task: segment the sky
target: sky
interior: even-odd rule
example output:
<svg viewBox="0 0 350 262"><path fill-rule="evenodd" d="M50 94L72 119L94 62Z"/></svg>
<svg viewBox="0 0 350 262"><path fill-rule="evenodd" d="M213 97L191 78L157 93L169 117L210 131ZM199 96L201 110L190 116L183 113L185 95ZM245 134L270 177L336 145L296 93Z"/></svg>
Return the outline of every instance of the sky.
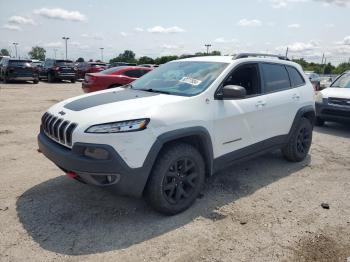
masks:
<svg viewBox="0 0 350 262"><path fill-rule="evenodd" d="M21 57L25 57L32 46L40 45L47 50L46 57L64 58L65 50L63 36L68 37L68 58L73 59L80 57L87 59L101 59L101 48L103 48L104 60L108 60L127 49L135 52L137 57L144 56L156 57L166 55L180 55L206 51L205 44L211 44L211 50L218 50L224 55L242 52L258 52L284 54L289 47L289 57L297 58L302 57L310 61L321 62L324 53L327 60L336 64L350 60L350 0L220 0L216 1L198 0L178 0L174 1L162 0L133 1L105 0L62 0L58 1L42 0L21 1L17 0L0 0L0 48L7 48L14 54L14 42L19 43L18 50Z"/></svg>

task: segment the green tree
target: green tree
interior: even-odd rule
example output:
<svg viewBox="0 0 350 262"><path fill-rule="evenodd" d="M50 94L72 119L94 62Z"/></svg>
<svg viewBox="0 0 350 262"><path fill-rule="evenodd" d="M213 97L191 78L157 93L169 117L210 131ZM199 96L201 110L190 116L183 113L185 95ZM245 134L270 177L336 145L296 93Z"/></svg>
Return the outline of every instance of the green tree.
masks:
<svg viewBox="0 0 350 262"><path fill-rule="evenodd" d="M143 56L138 59L138 64L154 64L155 62L153 58L147 56Z"/></svg>
<svg viewBox="0 0 350 262"><path fill-rule="evenodd" d="M5 56L10 56L10 54L8 50L6 49L1 49L0 51L0 55Z"/></svg>
<svg viewBox="0 0 350 262"><path fill-rule="evenodd" d="M350 63L342 63L338 65L333 71L334 74L341 74L346 71L350 70Z"/></svg>
<svg viewBox="0 0 350 262"><path fill-rule="evenodd" d="M33 46L30 52L28 52L29 57L32 59L37 59L42 61L46 59L45 58L46 51L43 47L35 46L34 48Z"/></svg>
<svg viewBox="0 0 350 262"><path fill-rule="evenodd" d="M156 58L155 61L156 64L163 64L173 60L175 60L179 58L179 57L175 55L173 56L164 56Z"/></svg>
<svg viewBox="0 0 350 262"><path fill-rule="evenodd" d="M332 63L327 63L329 64L325 65L322 73L325 74L332 74L333 70L334 72L335 67L332 65L330 64Z"/></svg>
<svg viewBox="0 0 350 262"><path fill-rule="evenodd" d="M75 61L78 62L84 62L85 61L84 58L80 57Z"/></svg>
<svg viewBox="0 0 350 262"><path fill-rule="evenodd" d="M125 50L125 51L117 56L117 57L110 60L110 63L117 62L136 63L138 61L135 58L135 53L133 51L129 50Z"/></svg>

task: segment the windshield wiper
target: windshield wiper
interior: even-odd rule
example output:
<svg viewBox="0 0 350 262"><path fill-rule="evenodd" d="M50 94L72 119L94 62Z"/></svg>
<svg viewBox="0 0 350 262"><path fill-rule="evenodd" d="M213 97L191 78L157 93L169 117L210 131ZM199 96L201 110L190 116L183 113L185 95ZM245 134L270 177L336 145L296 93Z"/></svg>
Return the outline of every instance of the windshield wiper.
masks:
<svg viewBox="0 0 350 262"><path fill-rule="evenodd" d="M159 90L154 89L150 88L148 89L136 89L139 90L149 92L159 93L164 94L170 94L170 92Z"/></svg>

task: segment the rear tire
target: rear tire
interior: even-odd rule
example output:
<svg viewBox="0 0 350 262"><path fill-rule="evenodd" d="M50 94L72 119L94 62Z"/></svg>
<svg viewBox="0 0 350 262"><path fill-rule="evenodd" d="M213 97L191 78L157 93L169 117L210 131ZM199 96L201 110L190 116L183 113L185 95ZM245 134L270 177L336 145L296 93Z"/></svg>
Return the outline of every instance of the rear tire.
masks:
<svg viewBox="0 0 350 262"><path fill-rule="evenodd" d="M194 202L198 196L201 190L205 180L205 166L203 158L196 148L188 144L180 143L168 147L161 152L155 164L146 187L145 194L147 202L158 212L168 215L174 215L183 211L190 207Z"/></svg>
<svg viewBox="0 0 350 262"><path fill-rule="evenodd" d="M282 153L287 160L293 162L299 162L305 159L308 153L311 146L312 140L312 135L313 127L311 121L308 119L303 117L303 119L302 117L298 126L292 134L288 143L285 147L282 148Z"/></svg>
<svg viewBox="0 0 350 262"><path fill-rule="evenodd" d="M39 80L38 79L34 79L36 80L33 80L33 84L38 84Z"/></svg>
<svg viewBox="0 0 350 262"><path fill-rule="evenodd" d="M8 80L5 74L3 78L3 83L6 84L4 83L8 83Z"/></svg>
<svg viewBox="0 0 350 262"><path fill-rule="evenodd" d="M76 81L76 79L71 79L71 83L75 83Z"/></svg>
<svg viewBox="0 0 350 262"><path fill-rule="evenodd" d="M322 119L318 117L316 117L315 124L316 126L320 126L320 127L324 125L325 124L325 120Z"/></svg>

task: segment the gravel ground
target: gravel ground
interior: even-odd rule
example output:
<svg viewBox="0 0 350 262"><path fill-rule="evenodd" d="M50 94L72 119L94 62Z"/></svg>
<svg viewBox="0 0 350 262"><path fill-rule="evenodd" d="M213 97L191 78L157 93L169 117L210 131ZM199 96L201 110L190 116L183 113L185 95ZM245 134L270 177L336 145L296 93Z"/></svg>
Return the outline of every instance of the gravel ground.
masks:
<svg viewBox="0 0 350 262"><path fill-rule="evenodd" d="M329 123L325 127L315 128L313 145L309 156L303 163L290 163L285 161L278 151L233 166L209 179L202 195L192 208L177 216L165 217L152 211L142 199L123 198L101 189L81 184L64 176L60 170L37 151L36 137L41 116L49 106L66 98L81 94L80 84L62 83L50 84L41 81L38 85L17 83L0 85L0 261L7 261L202 261L345 261L350 255L350 126ZM323 209L320 203L329 203L330 209Z"/></svg>

